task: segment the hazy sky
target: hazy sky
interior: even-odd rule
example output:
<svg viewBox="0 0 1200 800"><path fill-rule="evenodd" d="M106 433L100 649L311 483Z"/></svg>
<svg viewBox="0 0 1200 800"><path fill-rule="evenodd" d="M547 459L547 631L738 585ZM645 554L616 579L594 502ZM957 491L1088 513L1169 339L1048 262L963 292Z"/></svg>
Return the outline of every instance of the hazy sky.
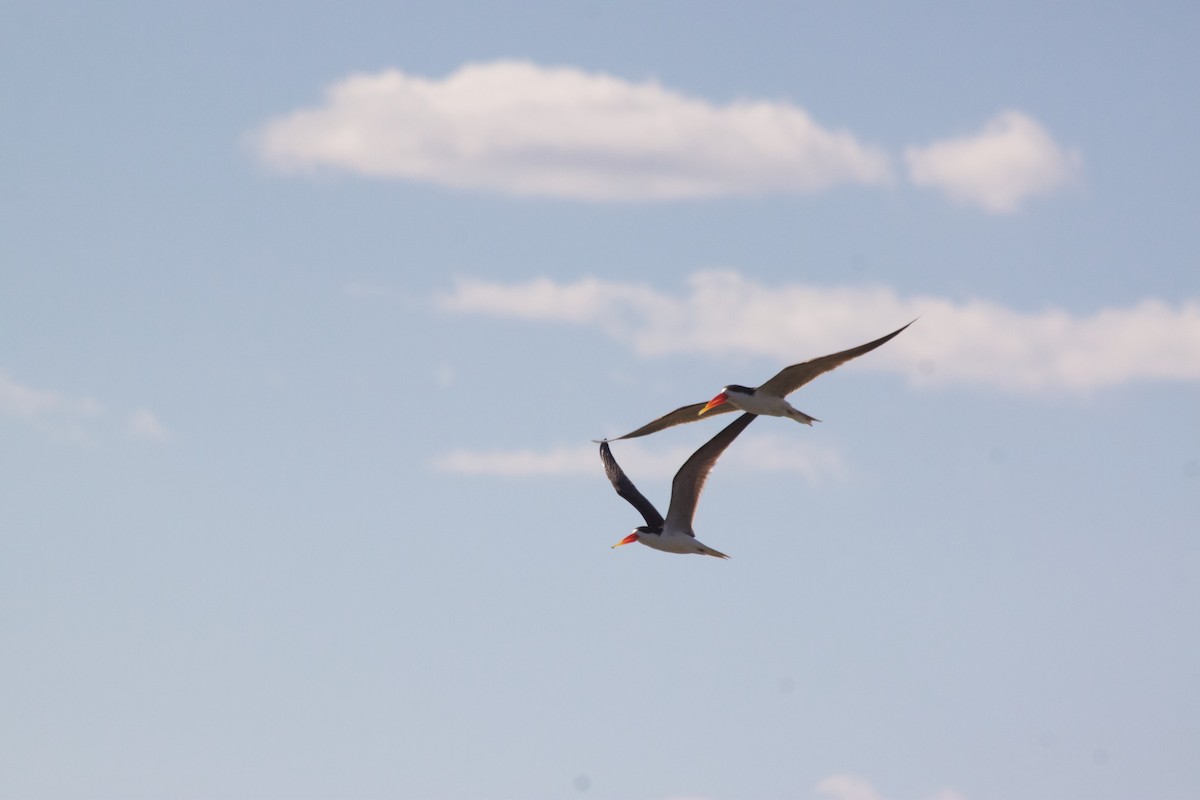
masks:
<svg viewBox="0 0 1200 800"><path fill-rule="evenodd" d="M1192 3L439 3L4 3L0 24L0 798L388 798L448 800L1195 800L1200 790L1200 155L1200 10ZM593 443L735 383L756 385L787 364L864 343L919 317L900 337L791 397L818 425L759 418L717 464L698 509L696 533L731 561L610 547L642 520L608 485ZM612 446L629 477L665 511L672 472L731 416Z"/></svg>

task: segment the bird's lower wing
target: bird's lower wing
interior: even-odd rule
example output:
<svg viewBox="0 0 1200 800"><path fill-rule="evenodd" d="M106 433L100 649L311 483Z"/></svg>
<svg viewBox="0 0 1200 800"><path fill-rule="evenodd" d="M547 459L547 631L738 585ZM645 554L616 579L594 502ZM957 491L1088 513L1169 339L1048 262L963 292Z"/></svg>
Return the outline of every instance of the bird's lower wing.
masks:
<svg viewBox="0 0 1200 800"><path fill-rule="evenodd" d="M605 441L611 441L641 437L670 427L701 420L700 411L705 407L706 403L696 403L675 410L629 433ZM708 410L704 416L707 417L738 410L733 406L727 403Z"/></svg>
<svg viewBox="0 0 1200 800"><path fill-rule="evenodd" d="M652 503L639 491L625 474L612 455L607 441L600 444L600 455L607 476L618 495L635 507L646 521L647 526L654 528L661 528L664 520Z"/></svg>

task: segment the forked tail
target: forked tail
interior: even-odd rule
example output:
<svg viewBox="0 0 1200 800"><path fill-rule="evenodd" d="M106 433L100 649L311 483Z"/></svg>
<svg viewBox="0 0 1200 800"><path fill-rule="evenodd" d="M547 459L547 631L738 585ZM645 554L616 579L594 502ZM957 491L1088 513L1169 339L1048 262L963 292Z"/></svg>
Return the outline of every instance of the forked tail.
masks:
<svg viewBox="0 0 1200 800"><path fill-rule="evenodd" d="M813 422L821 421L820 420L794 408L789 408L788 413L789 417L801 423L811 426Z"/></svg>

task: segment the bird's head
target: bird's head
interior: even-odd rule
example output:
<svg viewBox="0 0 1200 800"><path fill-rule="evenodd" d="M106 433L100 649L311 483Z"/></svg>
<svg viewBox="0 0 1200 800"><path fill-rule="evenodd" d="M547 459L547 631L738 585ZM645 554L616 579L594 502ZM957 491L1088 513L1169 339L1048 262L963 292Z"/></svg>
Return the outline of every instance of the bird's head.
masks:
<svg viewBox="0 0 1200 800"><path fill-rule="evenodd" d="M639 535L636 530L620 541L612 546L612 549L624 545L638 541Z"/></svg>
<svg viewBox="0 0 1200 800"><path fill-rule="evenodd" d="M728 400L728 391L723 391L711 399L698 413L698 415L702 415L714 408L727 402Z"/></svg>
<svg viewBox="0 0 1200 800"><path fill-rule="evenodd" d="M647 535L653 531L649 528L644 526L640 526L619 542L612 546L613 550L617 547L639 541L642 535Z"/></svg>
<svg viewBox="0 0 1200 800"><path fill-rule="evenodd" d="M730 385L723 388L721 392L710 400L699 412L700 416L708 411L729 401L733 398L735 399L734 405L737 406L736 398L740 395L745 396L753 395L755 390L751 388L738 385Z"/></svg>

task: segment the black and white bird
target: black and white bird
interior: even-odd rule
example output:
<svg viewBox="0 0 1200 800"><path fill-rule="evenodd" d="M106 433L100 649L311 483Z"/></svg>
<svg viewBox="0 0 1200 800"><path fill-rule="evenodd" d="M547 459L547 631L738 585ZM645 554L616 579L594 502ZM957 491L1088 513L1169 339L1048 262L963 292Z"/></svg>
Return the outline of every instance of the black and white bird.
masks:
<svg viewBox="0 0 1200 800"><path fill-rule="evenodd" d="M733 384L725 386L722 391L706 403L697 403L679 408L629 433L606 441L612 441L640 437L674 426L697 421L705 414L717 414L738 410L757 415L788 417L806 425L819 420L791 406L785 397L817 377L886 343L912 324L911 322L896 331L863 345L789 366L761 385L754 388Z"/></svg>
<svg viewBox="0 0 1200 800"><path fill-rule="evenodd" d="M674 476L669 508L665 519L654 506L633 484L614 459L607 442L600 443L600 455L607 475L617 493L637 509L647 524L640 526L613 547L638 542L655 549L671 553L686 554L700 554L723 558L729 557L697 541L692 526L699 497L709 473L724 450L757 416L746 412L693 453Z"/></svg>

